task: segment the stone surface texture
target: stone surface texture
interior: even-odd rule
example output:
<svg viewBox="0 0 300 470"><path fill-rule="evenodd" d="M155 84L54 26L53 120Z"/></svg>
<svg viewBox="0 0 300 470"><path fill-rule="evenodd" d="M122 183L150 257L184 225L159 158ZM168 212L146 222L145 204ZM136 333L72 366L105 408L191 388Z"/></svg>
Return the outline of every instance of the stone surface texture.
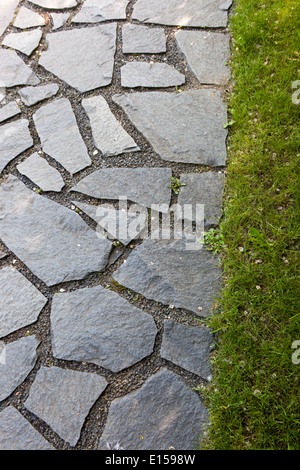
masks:
<svg viewBox="0 0 300 470"><path fill-rule="evenodd" d="M14 26L19 28L22 29L26 29L32 27L42 26L45 25L45 21L43 17L39 14L34 11L30 10L27 8L22 6L19 11L14 22Z"/></svg>
<svg viewBox="0 0 300 470"><path fill-rule="evenodd" d="M169 205L171 198L170 184L171 170L166 168L106 168L108 169L98 170L84 178L75 186L71 190L101 199L111 199L119 200L120 197L127 197L128 200L145 206L150 208L152 204L165 204Z"/></svg>
<svg viewBox="0 0 300 470"><path fill-rule="evenodd" d="M6 46L10 47L19 51L29 56L38 46L42 36L42 31L38 29L36 30L28 31L15 33L11 33L6 36L2 42Z"/></svg>
<svg viewBox="0 0 300 470"><path fill-rule="evenodd" d="M19 0L5 0L5 8L1 8L0 11L0 36L2 35L9 24L12 20L15 8L16 8L19 2Z"/></svg>
<svg viewBox="0 0 300 470"><path fill-rule="evenodd" d="M164 358L185 369L198 375L203 378L208 380L211 376L210 355L214 345L212 335L206 327L195 327L182 325L172 321L166 320L164 322L164 331L160 354Z"/></svg>
<svg viewBox="0 0 300 470"><path fill-rule="evenodd" d="M106 380L99 375L54 367L49 368L42 366L38 372L34 382L30 390L29 397L25 402L25 406L36 415L47 423L60 437L74 446L80 437L80 432L85 419L91 408L95 402L106 388L107 384Z"/></svg>
<svg viewBox="0 0 300 470"><path fill-rule="evenodd" d="M168 87L182 85L185 81L185 76L179 72L173 67L164 63L153 63L133 61L128 63L121 68L121 86L130 88L139 87L151 87L155 88L160 87Z"/></svg>
<svg viewBox="0 0 300 470"><path fill-rule="evenodd" d="M211 309L214 302L214 297L219 293L221 272L216 259L212 254L203 248L196 251L186 249L186 244L183 239L175 240L154 240L149 238L133 250L123 265L113 274L113 278L121 285L141 294L150 299L169 305L173 305L179 308L183 308L201 316L207 316L211 314Z"/></svg>
<svg viewBox="0 0 300 470"><path fill-rule="evenodd" d="M76 0L31 0L31 4L32 3L38 6L48 9L62 9L74 7L77 5L78 1Z"/></svg>
<svg viewBox="0 0 300 470"><path fill-rule="evenodd" d="M114 58L116 43L116 25L112 23L83 29L81 28L70 30L51 33L46 36L46 40L48 44L48 49L42 53L40 60L40 65L80 92L84 92L111 84L114 65Z"/></svg>
<svg viewBox="0 0 300 470"><path fill-rule="evenodd" d="M78 14L73 17L72 22L77 23L95 23L104 21L109 20L119 20L126 19L126 8L130 0L86 0Z"/></svg>
<svg viewBox="0 0 300 470"><path fill-rule="evenodd" d="M224 0L168 0L162 9L161 0L138 0L134 6L132 18L141 22L160 24L175 26L206 27L225 27L227 24L227 12L220 8L224 5Z"/></svg>
<svg viewBox="0 0 300 470"><path fill-rule="evenodd" d="M24 337L14 342L8 343L4 348L3 354L5 359L5 364L0 363L0 401L1 401L8 397L23 381L33 368L37 360L36 351L39 342L37 340L35 336L27 336L29 337Z"/></svg>
<svg viewBox="0 0 300 470"><path fill-rule="evenodd" d="M17 115L21 112L19 107L16 102L13 101L0 108L0 122L2 122L8 119Z"/></svg>
<svg viewBox="0 0 300 470"><path fill-rule="evenodd" d="M230 37L224 34L204 31L185 31L181 30L175 33L175 37L179 47L184 54L189 66L199 81L205 84L210 84L225 85L228 81L230 77L230 70L227 64L230 56Z"/></svg>
<svg viewBox="0 0 300 470"><path fill-rule="evenodd" d="M130 304L117 294L101 286L97 286L68 293L59 293L53 300L51 316L51 324L53 353L55 357L68 360L87 361L117 372L132 365L152 353L157 330L153 318Z"/></svg>
<svg viewBox="0 0 300 470"><path fill-rule="evenodd" d="M34 183L38 186L44 191L60 191L64 185L63 179L58 171L48 163L45 159L41 157L36 153L34 153L28 158L21 163L22 164L17 165L17 170L22 174L28 177Z"/></svg>
<svg viewBox="0 0 300 470"><path fill-rule="evenodd" d="M67 98L60 98L47 104L39 109L33 116L36 127L41 143L44 152L52 157L56 160L68 171L73 174L92 164L83 140L79 132L75 116L70 103Z"/></svg>
<svg viewBox="0 0 300 470"><path fill-rule="evenodd" d="M103 97L99 95L94 97L83 99L82 104L89 118L91 126L92 132L96 147L99 148L104 156L117 155L126 152L132 152L140 150L138 146L121 125L110 110L109 105Z"/></svg>
<svg viewBox="0 0 300 470"><path fill-rule="evenodd" d="M165 369L161 370L149 378L140 389L125 396L114 400L111 405L105 428L100 440L99 449L105 449L108 442L118 442L124 450L168 450L172 448L179 450L193 450L203 425L207 419L207 413L195 392L189 389L177 375Z"/></svg>
<svg viewBox="0 0 300 470"><path fill-rule="evenodd" d="M0 316L1 320L0 329L0 337L3 337L10 333L15 331L36 321L40 312L46 303L48 299L18 271L14 267L6 266L0 270L0 288L1 292L0 303Z"/></svg>
<svg viewBox="0 0 300 470"><path fill-rule="evenodd" d="M3 49L0 49L0 87L12 87L18 85L35 85L41 82L39 79L34 73L23 61L17 54L15 51Z"/></svg>
<svg viewBox="0 0 300 470"><path fill-rule="evenodd" d="M114 95L113 100L120 105L133 123L143 135L147 138L154 149L164 160L179 162L204 164L212 166L220 166L225 164L226 158L226 142L227 130L222 126L227 120L227 113L218 90L202 89L180 93L150 92L133 93L124 95Z"/></svg>
<svg viewBox="0 0 300 470"><path fill-rule="evenodd" d="M10 451L15 450L19 451L30 450L36 451L37 450L54 450L54 448L22 415L17 409L12 406L9 406L0 412L0 450L6 450Z"/></svg>
<svg viewBox="0 0 300 470"><path fill-rule="evenodd" d="M31 106L37 103L53 96L57 93L59 88L58 85L53 83L54 84L49 84L36 87L30 87L32 86L22 88L17 91L26 106Z"/></svg>
<svg viewBox="0 0 300 470"><path fill-rule="evenodd" d="M0 237L4 242L32 271L36 275L48 285L53 285L63 281L84 278L88 273L101 271L105 268L111 249L111 242L97 234L86 224L78 214L67 208L30 190L15 177L10 176L0 188Z"/></svg>
<svg viewBox="0 0 300 470"><path fill-rule="evenodd" d="M145 26L134 24L125 24L122 29L122 47L123 53L161 53L166 52L166 38L165 33L163 28L152 28Z"/></svg>
<svg viewBox="0 0 300 470"><path fill-rule="evenodd" d="M53 24L53 30L56 30L63 26L67 21L69 18L70 14L68 13L51 13L51 17Z"/></svg>
<svg viewBox="0 0 300 470"><path fill-rule="evenodd" d="M28 126L29 122L25 119L22 119L0 126L0 171L2 171L9 162L16 157L26 150L33 146L33 140L30 134Z"/></svg>

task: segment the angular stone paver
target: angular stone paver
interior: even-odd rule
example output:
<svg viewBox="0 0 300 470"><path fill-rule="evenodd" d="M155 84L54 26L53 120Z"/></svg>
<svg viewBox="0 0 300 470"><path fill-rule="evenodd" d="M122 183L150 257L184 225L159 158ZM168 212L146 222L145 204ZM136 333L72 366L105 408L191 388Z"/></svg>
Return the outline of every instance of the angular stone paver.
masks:
<svg viewBox="0 0 300 470"><path fill-rule="evenodd" d="M59 29L61 27L66 23L69 18L70 14L68 13L51 13L51 17L53 24L53 30Z"/></svg>
<svg viewBox="0 0 300 470"><path fill-rule="evenodd" d="M97 229L98 233L107 233L107 236L112 239L118 239L122 244L127 245L134 239L139 238L145 238L148 214L146 210L139 213L138 211L129 211L117 210L113 208L107 208L106 205L94 205L83 203L84 202L73 201L73 203L94 220L98 225Z"/></svg>
<svg viewBox="0 0 300 470"><path fill-rule="evenodd" d="M31 3L36 4L34 5L40 6L47 9L59 9L70 8L76 6L78 2L78 0L31 0Z"/></svg>
<svg viewBox="0 0 300 470"><path fill-rule="evenodd" d="M73 174L92 164L83 140L79 132L75 116L70 103L67 98L60 98L47 104L39 109L33 116L37 131L40 138L43 151L55 159L68 171Z"/></svg>
<svg viewBox="0 0 300 470"><path fill-rule="evenodd" d="M106 388L107 384L106 380L102 377L93 373L79 372L73 370L63 369L56 367L47 368L42 366L37 375L31 387L28 399L25 402L25 407L42 419L64 440L75 446L80 436L81 429L85 419L94 403Z"/></svg>
<svg viewBox="0 0 300 470"><path fill-rule="evenodd" d="M219 223L222 213L222 207L224 187L225 181L224 174L210 171L198 174L191 173L180 175L180 183L184 185L180 189L178 200L179 205L183 208L185 204L191 204L194 209L197 204L204 204L204 220L205 226L214 226ZM194 210L192 219L189 220L195 221L195 210ZM187 217L185 214L184 216L185 220Z"/></svg>
<svg viewBox="0 0 300 470"><path fill-rule="evenodd" d="M171 198L171 191L169 187L171 175L171 170L167 168L107 168L109 169L98 170L82 179L78 184L74 186L71 190L101 199L119 200L120 197L126 197L131 201L145 206L150 208L152 204L166 204L169 206Z"/></svg>
<svg viewBox="0 0 300 470"><path fill-rule="evenodd" d="M95 145L100 149L104 156L114 155L118 155L125 152L132 152L141 150L129 134L124 129L112 113L107 102L101 95L94 97L83 99L82 104L89 118Z"/></svg>
<svg viewBox="0 0 300 470"><path fill-rule="evenodd" d="M27 336L29 337L24 337L14 342L8 343L4 348L2 355L4 355L5 363L0 363L0 402L6 398L22 383L34 366L37 360L36 349L39 343L35 336Z"/></svg>
<svg viewBox="0 0 300 470"><path fill-rule="evenodd" d="M20 114L21 111L16 102L13 101L0 108L0 122L2 122L6 120L19 114Z"/></svg>
<svg viewBox="0 0 300 470"><path fill-rule="evenodd" d="M1 292L0 303L0 337L4 337L10 333L15 331L36 321L42 309L47 301L46 297L18 271L14 267L7 266L0 269L0 288Z"/></svg>
<svg viewBox="0 0 300 470"><path fill-rule="evenodd" d="M140 389L125 396L114 400L111 404L105 428L100 440L99 449L106 449L107 443L118 442L124 450L168 450L173 447L177 450L193 450L197 444L197 440L201 434L203 426L208 418L206 410L195 393L175 374L166 369L162 369L149 378Z"/></svg>
<svg viewBox="0 0 300 470"><path fill-rule="evenodd" d="M36 12L28 9L28 8L22 6L19 11L14 22L14 26L19 28L22 29L26 29L32 27L44 26L45 25L45 21L43 17Z"/></svg>
<svg viewBox="0 0 300 470"><path fill-rule="evenodd" d="M37 431L35 429L13 406L9 406L0 412L0 450L9 450L7 451L16 450L54 450L54 447Z"/></svg>
<svg viewBox="0 0 300 470"><path fill-rule="evenodd" d="M152 28L145 26L134 24L124 24L122 30L122 47L123 53L161 53L166 52L166 38L165 33L163 28Z"/></svg>
<svg viewBox="0 0 300 470"><path fill-rule="evenodd" d="M40 157L37 153L35 153L21 163L22 164L17 165L17 170L22 174L26 176L44 191L60 191L64 185L63 179L59 172L47 162L44 158Z"/></svg>
<svg viewBox="0 0 300 470"><path fill-rule="evenodd" d="M8 87L12 87L18 85L35 85L41 82L39 79L34 73L23 61L17 54L15 51L11 50L0 49L0 86Z"/></svg>
<svg viewBox="0 0 300 470"><path fill-rule="evenodd" d="M210 353L213 348L213 339L212 335L207 328L182 325L172 321L166 320L164 322L164 331L160 354L164 358L185 369L196 374L205 379L209 379L211 375L211 369L209 359Z"/></svg>
<svg viewBox="0 0 300 470"><path fill-rule="evenodd" d="M185 76L178 71L173 67L164 63L153 63L133 61L128 63L121 68L121 86L133 88L136 87L168 87L180 85L185 82Z"/></svg>
<svg viewBox="0 0 300 470"><path fill-rule="evenodd" d="M5 5L5 9L4 7L0 9L0 36L1 36L9 24L12 20L15 8L16 8L19 2L19 0L6 0Z"/></svg>
<svg viewBox="0 0 300 470"><path fill-rule="evenodd" d="M34 87L25 87L18 90L18 94L19 94L23 102L27 106L31 106L37 103L53 96L57 93L59 89L58 85L53 83L54 84L50 84Z"/></svg>
<svg viewBox="0 0 300 470"><path fill-rule="evenodd" d="M187 91L182 93L148 92L134 93L123 95L114 95L113 100L120 105L133 123L151 144L156 152L165 160L179 162L204 164L214 166L224 165L226 160L226 142L227 130L223 128L227 120L227 112L218 90L206 89Z"/></svg>
<svg viewBox="0 0 300 470"><path fill-rule="evenodd" d="M224 12L224 0L168 0L162 8L161 0L139 0L134 4L132 19L142 22L168 25L173 26L211 27L226 27L228 18L226 10Z"/></svg>
<svg viewBox="0 0 300 470"><path fill-rule="evenodd" d="M101 286L96 286L54 296L50 320L51 324L53 355L57 358L69 360L87 361L117 372L134 364L152 353L157 330L153 318L148 314L133 306L115 293Z"/></svg>
<svg viewBox="0 0 300 470"><path fill-rule="evenodd" d="M108 85L111 83L114 66L114 58L116 43L116 25L112 23L93 27L85 29L80 28L71 30L51 33L46 36L46 40L48 44L48 49L42 53L39 63L45 68L74 88L81 92L91 90Z"/></svg>
<svg viewBox="0 0 300 470"><path fill-rule="evenodd" d="M30 190L15 177L10 176L5 183L0 186L0 237L3 241L28 267L37 276L50 286L65 281L84 278L88 273L101 271L105 268L112 246L111 242L97 234L87 225L77 213L57 203Z"/></svg>
<svg viewBox="0 0 300 470"><path fill-rule="evenodd" d="M28 128L29 122L25 119L21 119L11 123L0 126L0 171L2 171L9 162L16 157L26 150L33 146L33 141Z"/></svg>
<svg viewBox="0 0 300 470"><path fill-rule="evenodd" d="M230 54L230 39L228 35L218 33L203 31L185 31L181 30L175 33L175 37L179 47L186 57L187 63L199 81L206 84L219 84L224 85L228 82L230 75L230 70L227 64Z"/></svg>
<svg viewBox="0 0 300 470"><path fill-rule="evenodd" d="M42 31L38 29L37 30L15 33L11 33L6 36L2 42L3 45L10 47L24 53L29 56L38 46L42 36Z"/></svg>
<svg viewBox="0 0 300 470"><path fill-rule="evenodd" d="M83 5L82 8L78 14L73 17L72 22L77 23L95 23L110 20L126 19L126 8L130 0L86 0Z"/></svg>
<svg viewBox="0 0 300 470"><path fill-rule="evenodd" d="M210 315L215 296L219 293L221 270L215 257L204 248L196 251L186 249L186 244L183 239L175 240L155 240L148 238L131 252L126 261L118 270L114 272L113 277L119 284L143 295L147 298L169 305L185 309L201 316L206 316Z"/></svg>

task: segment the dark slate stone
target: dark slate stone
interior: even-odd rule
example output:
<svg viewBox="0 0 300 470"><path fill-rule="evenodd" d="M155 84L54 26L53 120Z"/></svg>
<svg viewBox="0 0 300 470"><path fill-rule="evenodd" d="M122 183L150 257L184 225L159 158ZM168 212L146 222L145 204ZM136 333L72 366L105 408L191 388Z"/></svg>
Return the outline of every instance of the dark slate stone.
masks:
<svg viewBox="0 0 300 470"><path fill-rule="evenodd" d="M155 92L144 92L113 96L113 100L120 105L133 123L150 143L163 160L187 163L205 164L212 166L220 166L225 164L226 156L226 143L227 129L224 129L224 124L227 120L226 108L218 90L210 89L202 89L177 93Z"/></svg>
<svg viewBox="0 0 300 470"><path fill-rule="evenodd" d="M2 353L4 360L0 362L0 401L4 400L22 383L34 366L37 360L36 349L39 343L35 336L22 337L16 341L6 344Z"/></svg>
<svg viewBox="0 0 300 470"><path fill-rule="evenodd" d="M82 426L92 406L106 388L107 384L106 380L102 377L93 373L82 372L56 367L49 368L42 366L38 372L30 390L29 396L24 404L26 408L42 419L64 440L75 446L80 436Z"/></svg>
<svg viewBox="0 0 300 470"><path fill-rule="evenodd" d="M15 450L55 450L53 446L37 431L35 429L13 406L9 406L0 412L0 450L6 450L10 451Z"/></svg>
<svg viewBox="0 0 300 470"><path fill-rule="evenodd" d="M111 404L106 424L99 445L99 449L107 449L107 445L115 441L125 450L168 450L172 447L176 450L194 450L199 443L199 439L208 420L208 414L195 392L185 385L180 377L166 369L162 369L149 378L140 389L120 398L115 399Z"/></svg>
<svg viewBox="0 0 300 470"><path fill-rule="evenodd" d="M53 201L30 190L14 176L10 176L5 183L0 186L0 237L7 246L12 251L22 260L35 275L39 277L48 285L52 285L65 281L84 278L88 273L102 271L106 266L112 245L110 241L96 233L87 225L77 213Z"/></svg>
<svg viewBox="0 0 300 470"><path fill-rule="evenodd" d="M0 173L8 163L20 154L33 146L33 140L30 134L28 127L29 123L26 119L22 119L0 126Z"/></svg>
<svg viewBox="0 0 300 470"><path fill-rule="evenodd" d="M216 297L219 293L221 281L221 270L215 257L210 252L203 248L198 250L188 249L188 244L184 239L170 240L156 240L149 238L131 252L126 261L118 270L114 272L113 277L119 284L143 295L148 298L159 302L188 310L201 316L209 316Z"/></svg>
<svg viewBox="0 0 300 470"><path fill-rule="evenodd" d="M211 367L209 361L211 352L213 348L213 339L212 335L208 329L204 327L195 327L183 325L165 319L163 338L160 354L163 358L168 360L181 367L205 379L209 380L211 376Z"/></svg>
<svg viewBox="0 0 300 470"><path fill-rule="evenodd" d="M91 287L67 293L59 293L53 298L51 317L51 327L53 351L54 356L61 359L91 362L116 372L132 365L152 353L157 330L154 321L151 316L130 304L117 294L101 286Z"/></svg>

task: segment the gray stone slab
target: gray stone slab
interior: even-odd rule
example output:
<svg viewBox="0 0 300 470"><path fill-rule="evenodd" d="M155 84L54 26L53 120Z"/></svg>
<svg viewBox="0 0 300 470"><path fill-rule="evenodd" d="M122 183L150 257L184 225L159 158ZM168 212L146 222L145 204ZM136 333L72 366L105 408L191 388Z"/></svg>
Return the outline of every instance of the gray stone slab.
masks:
<svg viewBox="0 0 300 470"><path fill-rule="evenodd" d="M79 91L83 92L105 86L111 84L114 65L114 58L116 43L116 24L111 23L109 24L101 25L88 28L82 28L51 33L46 36L46 41L48 44L48 49L42 53L39 64Z"/></svg>
<svg viewBox="0 0 300 470"><path fill-rule="evenodd" d="M29 56L38 46L42 36L42 31L38 29L35 30L15 33L11 33L5 36L2 42L3 45L10 47L19 51Z"/></svg>
<svg viewBox="0 0 300 470"><path fill-rule="evenodd" d="M60 9L71 8L77 5L77 0L31 0L31 3L42 7L48 9Z"/></svg>
<svg viewBox="0 0 300 470"><path fill-rule="evenodd" d="M39 277L48 285L53 285L60 282L84 278L88 273L103 271L106 265L112 246L111 242L93 231L82 219L77 213L29 189L15 177L11 176L0 187L0 237L9 249L15 253L28 267L35 275Z"/></svg>
<svg viewBox="0 0 300 470"><path fill-rule="evenodd" d="M24 403L25 407L42 419L64 440L75 446L80 436L82 426L92 406L105 389L107 385L106 380L102 377L93 373L80 372L56 367L47 368L42 366L37 375L31 387L28 399Z"/></svg>
<svg viewBox="0 0 300 470"><path fill-rule="evenodd" d="M175 33L175 37L179 47L186 57L187 63L197 78L201 83L225 85L228 81L230 77L230 68L226 65L230 56L230 39L228 35L205 31L187 31L181 30Z"/></svg>
<svg viewBox="0 0 300 470"><path fill-rule="evenodd" d="M205 379L209 380L211 376L210 354L214 346L213 337L210 331L204 327L195 327L182 325L172 321L166 320L164 322L164 331L160 354L162 358L166 359L183 368Z"/></svg>
<svg viewBox="0 0 300 470"><path fill-rule="evenodd" d="M134 239L145 238L147 232L148 220L148 214L146 209L141 212L136 211L118 210L112 207L107 207L107 205L94 205L88 204L78 201L72 201L76 206L88 215L98 224L96 232L101 233L111 239L118 239L122 244L127 245Z"/></svg>
<svg viewBox="0 0 300 470"><path fill-rule="evenodd" d="M35 429L13 406L7 406L0 414L0 450L54 450L54 447L37 431Z"/></svg>
<svg viewBox="0 0 300 470"><path fill-rule="evenodd" d="M51 13L51 16L53 24L53 30L56 30L63 26L67 21L69 18L70 14L68 13Z"/></svg>
<svg viewBox="0 0 300 470"><path fill-rule="evenodd" d="M35 85L41 82L34 73L22 60L17 54L16 52L12 50L0 49L0 87L12 87L18 85Z"/></svg>
<svg viewBox="0 0 300 470"><path fill-rule="evenodd" d="M5 3L5 8L2 7L0 10L0 36L1 36L13 18L15 8L16 8L19 2L19 0L6 0Z"/></svg>
<svg viewBox="0 0 300 470"><path fill-rule="evenodd" d="M96 147L102 152L104 156L118 155L125 152L130 152L139 151L140 149L131 136L127 133L111 111L107 102L102 96L99 95L94 97L83 99L82 104L89 118L91 126L92 134Z"/></svg>
<svg viewBox="0 0 300 470"><path fill-rule="evenodd" d="M190 311L204 317L209 316L213 305L221 287L221 270L215 257L208 251L203 248L198 250L189 250L184 239L170 240L156 240L148 238L131 252L126 261L118 270L114 272L113 277L119 284L145 296L150 299Z"/></svg>
<svg viewBox="0 0 300 470"><path fill-rule="evenodd" d="M36 353L36 349L39 343L34 335L18 339L17 341L6 344L2 353L3 358L4 356L4 363L0 362L0 401L6 399L25 379L35 365L37 358Z"/></svg>
<svg viewBox="0 0 300 470"><path fill-rule="evenodd" d="M1 292L0 303L0 316L1 320L0 325L0 337L4 337L10 333L15 331L36 321L42 309L47 302L47 298L18 271L9 265L0 269L0 288Z"/></svg>
<svg viewBox="0 0 300 470"><path fill-rule="evenodd" d="M10 118L15 116L21 112L16 102L13 101L0 108L0 122L2 122Z"/></svg>
<svg viewBox="0 0 300 470"><path fill-rule="evenodd" d="M88 154L87 149L79 132L75 116L70 103L67 98L60 98L38 109L33 116L37 131L40 138L43 151L55 159L68 171L73 174L85 168L91 164L91 160Z"/></svg>
<svg viewBox="0 0 300 470"><path fill-rule="evenodd" d="M122 28L122 47L123 53L161 53L166 52L166 38L165 33L163 28L151 28L146 26L134 24L124 24Z"/></svg>
<svg viewBox="0 0 300 470"><path fill-rule="evenodd" d="M67 293L59 293L53 297L51 316L51 329L53 353L54 357L62 359L90 362L108 369L114 372L118 372L136 363L153 352L154 343L157 331L153 318L148 314L133 306L117 294L101 286L91 287Z"/></svg>
<svg viewBox="0 0 300 470"><path fill-rule="evenodd" d="M170 180L172 173L170 169L166 168L111 168L98 170L84 178L70 190L75 191L97 198L102 199L117 200L122 197L127 197L128 200L145 206L150 208L152 204L166 204L168 207L171 199Z"/></svg>
<svg viewBox="0 0 300 470"><path fill-rule="evenodd" d="M104 21L109 20L115 20L126 19L126 8L130 0L86 0L83 5L80 11L74 17L72 20L73 23L95 23Z"/></svg>
<svg viewBox="0 0 300 470"><path fill-rule="evenodd" d="M133 61L121 67L121 86L130 88L139 87L168 87L180 85L185 83L185 76L178 71L174 67L164 63L153 63Z"/></svg>
<svg viewBox="0 0 300 470"><path fill-rule="evenodd" d="M140 389L125 396L114 400L111 404L106 424L99 445L99 449L106 449L109 443L116 442L125 450L168 450L173 447L177 450L194 450L199 444L199 438L202 434L204 425L208 422L208 413L196 394L175 374L166 369L162 369L149 378Z"/></svg>
<svg viewBox="0 0 300 470"><path fill-rule="evenodd" d="M217 226L222 215L222 208L225 179L224 174L210 171L199 174L184 174L180 176L180 183L184 185L180 189L178 199L178 203L183 210L185 204L191 204L193 208L193 218L187 218L195 223L195 210L196 204L204 204L204 222L205 226ZM187 219L185 214L184 218Z"/></svg>
<svg viewBox="0 0 300 470"><path fill-rule="evenodd" d="M22 6L19 11L14 22L14 26L22 29L26 29L32 27L36 27L45 25L45 21L43 17L36 12L31 10L23 6Z"/></svg>
<svg viewBox="0 0 300 470"><path fill-rule="evenodd" d="M64 185L63 179L59 172L47 162L44 158L40 157L36 152L28 158L21 163L22 164L17 165L17 170L22 174L26 176L34 183L38 186L44 191L60 191Z"/></svg>
<svg viewBox="0 0 300 470"><path fill-rule="evenodd" d="M53 83L35 87L26 87L19 90L18 89L18 93L26 106L31 106L37 103L49 98L53 96L57 93L59 89L58 85Z"/></svg>
<svg viewBox="0 0 300 470"><path fill-rule="evenodd" d="M208 27L226 27L228 19L226 11L219 8L224 5L224 0L169 0L165 2L162 9L161 0L138 0L135 4L133 10L132 19L147 23L163 24L173 26Z"/></svg>
<svg viewBox="0 0 300 470"><path fill-rule="evenodd" d="M226 108L218 90L208 89L202 89L179 93L153 92L134 93L123 95L113 95L113 101L120 105L133 123L149 142L157 153L165 160L178 162L202 164L213 166L220 166L225 164L226 158L226 143L227 129L224 129L224 124L227 120Z"/></svg>
<svg viewBox="0 0 300 470"><path fill-rule="evenodd" d="M28 121L24 119L20 119L11 123L0 126L0 171L2 171L9 162L16 157L26 150L33 146L33 141L29 131L28 125Z"/></svg>

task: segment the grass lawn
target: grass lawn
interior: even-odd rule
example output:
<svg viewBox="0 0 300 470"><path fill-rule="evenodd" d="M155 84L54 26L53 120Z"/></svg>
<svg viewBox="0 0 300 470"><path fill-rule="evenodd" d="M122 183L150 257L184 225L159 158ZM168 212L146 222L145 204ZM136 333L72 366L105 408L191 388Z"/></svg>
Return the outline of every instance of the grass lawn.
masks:
<svg viewBox="0 0 300 470"><path fill-rule="evenodd" d="M229 126L227 179L223 219L218 230L209 233L206 240L222 259L224 276L224 287L214 315L207 322L217 336L217 346L213 356L213 381L202 391L212 420L207 439L201 446L206 449L274 449L300 449L300 362L300 321L299 298L299 170L300 102L300 90L300 31L300 0L236 0L230 24L232 39L231 69L232 79L228 96ZM298 340L299 353L291 346Z"/></svg>

